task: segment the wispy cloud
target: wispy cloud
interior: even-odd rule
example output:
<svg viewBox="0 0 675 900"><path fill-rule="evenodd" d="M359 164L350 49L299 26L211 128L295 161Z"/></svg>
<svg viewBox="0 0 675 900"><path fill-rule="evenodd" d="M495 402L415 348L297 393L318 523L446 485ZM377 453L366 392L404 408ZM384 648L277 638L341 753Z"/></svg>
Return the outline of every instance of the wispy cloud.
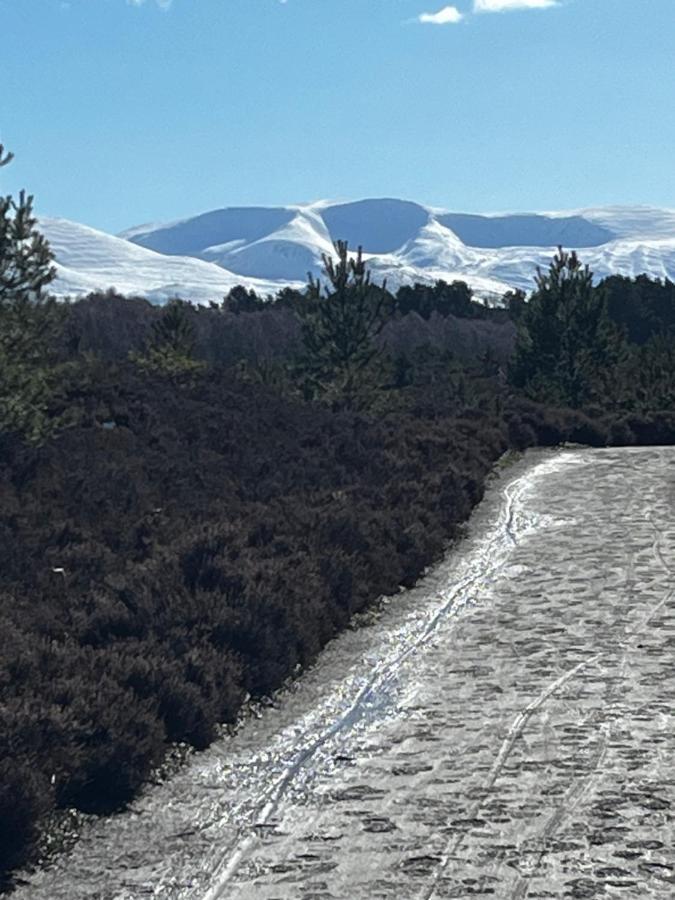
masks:
<svg viewBox="0 0 675 900"><path fill-rule="evenodd" d="M174 0L154 0L154 1L158 7L164 10L168 10L171 6ZM147 0L127 0L127 5L138 6L142 6Z"/></svg>
<svg viewBox="0 0 675 900"><path fill-rule="evenodd" d="M455 24L461 21L463 17L462 13L455 7L449 5L441 9L437 12L433 13L426 12L419 15L418 19L419 23L437 25Z"/></svg>
<svg viewBox="0 0 675 900"><path fill-rule="evenodd" d="M474 4L473 8L475 13L490 13L534 9L544 9L554 7L559 5L558 0L474 0Z"/></svg>

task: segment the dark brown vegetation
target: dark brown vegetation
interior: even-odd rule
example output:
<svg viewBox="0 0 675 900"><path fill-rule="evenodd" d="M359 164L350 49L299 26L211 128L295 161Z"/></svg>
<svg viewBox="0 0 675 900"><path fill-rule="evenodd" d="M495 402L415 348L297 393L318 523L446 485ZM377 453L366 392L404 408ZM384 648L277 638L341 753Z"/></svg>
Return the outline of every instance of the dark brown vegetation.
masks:
<svg viewBox="0 0 675 900"><path fill-rule="evenodd" d="M128 800L163 754L166 740L206 746L217 722L233 720L245 694L266 695L304 664L368 602L413 581L433 561L481 494L484 476L508 443L507 427L482 408L397 413L375 418L282 399L272 390L213 370L183 386L126 364L102 367L69 387L68 400L80 409L80 422L38 448L4 434L0 448L0 529L4 551L0 582L0 693L0 759L4 760L0 801L0 842L5 866L20 859L39 813L55 804L107 811Z"/></svg>

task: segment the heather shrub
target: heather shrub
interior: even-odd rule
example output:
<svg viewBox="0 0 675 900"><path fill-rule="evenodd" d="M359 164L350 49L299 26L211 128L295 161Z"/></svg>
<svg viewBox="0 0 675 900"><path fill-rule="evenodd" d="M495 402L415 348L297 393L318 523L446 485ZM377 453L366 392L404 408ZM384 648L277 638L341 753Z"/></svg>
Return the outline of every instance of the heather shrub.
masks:
<svg viewBox="0 0 675 900"><path fill-rule="evenodd" d="M18 759L11 755L0 757L0 889L3 884L2 873L24 862L38 837L38 825L42 815L49 809L50 799L49 781L35 768L30 759Z"/></svg>

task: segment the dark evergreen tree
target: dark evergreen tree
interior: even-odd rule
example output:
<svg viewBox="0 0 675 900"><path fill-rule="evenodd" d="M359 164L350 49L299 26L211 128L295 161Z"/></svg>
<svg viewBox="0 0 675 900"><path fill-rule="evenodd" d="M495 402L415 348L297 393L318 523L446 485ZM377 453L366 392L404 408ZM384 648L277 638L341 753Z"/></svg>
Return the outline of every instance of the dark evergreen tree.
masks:
<svg viewBox="0 0 675 900"><path fill-rule="evenodd" d="M152 325L153 335L152 346L159 348L167 348L177 354L184 356L191 356L194 346L194 329L189 320L186 305L182 301L172 300L163 309L160 318Z"/></svg>
<svg viewBox="0 0 675 900"><path fill-rule="evenodd" d="M536 283L537 288L522 311L519 322L520 327L514 359L510 369L510 380L515 386L523 388L531 396L544 401L575 407L589 401L600 388L602 373L615 363L621 352L618 332L608 318L605 293L593 286L593 275L588 266L582 265L575 252L568 253L559 248L547 271L537 270Z"/></svg>
<svg viewBox="0 0 675 900"><path fill-rule="evenodd" d="M450 284L440 279L434 286L435 309L441 315L445 317L449 315L466 318L470 318L480 315L481 305L473 302L473 291L465 281L455 280Z"/></svg>
<svg viewBox="0 0 675 900"><path fill-rule="evenodd" d="M400 288L396 295L396 306L402 316L414 312L425 319L429 319L433 313L446 317L450 315L463 318L482 318L485 314L485 307L473 300L473 293L471 289L465 282L456 280L449 284L442 280L438 280L433 286L424 284L405 285Z"/></svg>
<svg viewBox="0 0 675 900"><path fill-rule="evenodd" d="M634 278L618 275L608 276L601 284L607 295L609 317L623 330L629 342L643 345L656 335L664 334L675 336L675 284L669 280L652 279L647 274L641 274Z"/></svg>
<svg viewBox="0 0 675 900"><path fill-rule="evenodd" d="M507 292L503 297L503 302L510 319L515 322L519 322L526 307L526 292L518 288Z"/></svg>
<svg viewBox="0 0 675 900"><path fill-rule="evenodd" d="M47 241L36 227L36 219L33 213L33 198L21 190L18 203L10 196L0 197L0 303L3 308L10 307L15 308L41 299L43 290L55 277L56 271L52 265L53 257ZM14 156L9 153L5 154L4 147L0 143L0 167L7 165Z"/></svg>
<svg viewBox="0 0 675 900"><path fill-rule="evenodd" d="M367 403L372 397L372 391L384 377L385 362L383 349L378 339L391 314L392 299L386 289L386 282L381 286L372 284L359 246L355 258L350 258L347 242L338 241L335 245L337 261L326 255L322 256L328 284L324 290L320 281L310 275L308 289L296 307L301 322L304 351L300 367L311 393L324 398L335 405L350 408Z"/></svg>
<svg viewBox="0 0 675 900"><path fill-rule="evenodd" d="M280 290L272 300L272 306L280 308L289 308L294 309L302 300L305 293L290 287L285 287Z"/></svg>
<svg viewBox="0 0 675 900"><path fill-rule="evenodd" d="M45 289L55 276L53 257L47 241L37 228L37 221L33 213L33 198L21 191L17 202L10 196L0 197L0 429L21 432L29 441L40 442L58 423L48 415L47 410L55 390L54 370L51 357L63 319L62 310L54 299L45 294ZM0 144L0 167L9 163L13 157Z"/></svg>
<svg viewBox="0 0 675 900"><path fill-rule="evenodd" d="M224 299L222 307L223 311L239 315L243 313L259 312L265 305L265 300L261 297L253 290L249 290L239 284L232 289Z"/></svg>
<svg viewBox="0 0 675 900"><path fill-rule="evenodd" d="M613 368L609 374L606 394L608 407L615 411L622 411L626 413L652 414L659 411L675 409L675 341L672 335L663 332L652 337L644 344L630 345L621 363Z"/></svg>
<svg viewBox="0 0 675 900"><path fill-rule="evenodd" d="M195 340L194 329L189 317L189 304L175 298L162 309L159 319L152 326L152 337L143 353L130 353L131 359L143 368L157 371L167 375L182 375L194 373L204 368L204 364L194 358L194 346Z"/></svg>

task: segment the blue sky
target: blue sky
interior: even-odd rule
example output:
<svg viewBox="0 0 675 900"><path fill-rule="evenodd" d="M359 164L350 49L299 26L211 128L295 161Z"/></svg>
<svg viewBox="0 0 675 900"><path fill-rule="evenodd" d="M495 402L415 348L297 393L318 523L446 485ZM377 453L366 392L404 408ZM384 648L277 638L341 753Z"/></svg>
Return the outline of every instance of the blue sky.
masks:
<svg viewBox="0 0 675 900"><path fill-rule="evenodd" d="M439 0L34 0L0 0L0 33L3 37L0 140L17 154L15 163L0 171L1 193L27 188L35 194L38 210L114 231L142 222L175 218L226 205L301 202L323 198L402 197L463 211L534 210L617 203L641 203L675 206L675 0L456 0L451 6Z"/></svg>

